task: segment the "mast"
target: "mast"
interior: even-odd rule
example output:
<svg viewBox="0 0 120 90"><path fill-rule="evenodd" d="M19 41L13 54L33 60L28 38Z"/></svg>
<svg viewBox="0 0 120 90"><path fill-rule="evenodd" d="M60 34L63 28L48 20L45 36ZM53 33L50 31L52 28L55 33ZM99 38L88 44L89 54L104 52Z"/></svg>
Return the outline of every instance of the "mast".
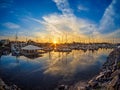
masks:
<svg viewBox="0 0 120 90"><path fill-rule="evenodd" d="M79 37L79 43L81 43L80 36Z"/></svg>
<svg viewBox="0 0 120 90"><path fill-rule="evenodd" d="M49 37L49 44L50 42L50 35Z"/></svg>
<svg viewBox="0 0 120 90"><path fill-rule="evenodd" d="M62 44L63 42L63 34L62 36Z"/></svg>
<svg viewBox="0 0 120 90"><path fill-rule="evenodd" d="M66 44L67 42L67 32L66 34Z"/></svg>
<svg viewBox="0 0 120 90"><path fill-rule="evenodd" d="M15 38L15 42L17 42L18 38L17 33L16 32Z"/></svg>
<svg viewBox="0 0 120 90"><path fill-rule="evenodd" d="M28 41L26 36L26 43Z"/></svg>

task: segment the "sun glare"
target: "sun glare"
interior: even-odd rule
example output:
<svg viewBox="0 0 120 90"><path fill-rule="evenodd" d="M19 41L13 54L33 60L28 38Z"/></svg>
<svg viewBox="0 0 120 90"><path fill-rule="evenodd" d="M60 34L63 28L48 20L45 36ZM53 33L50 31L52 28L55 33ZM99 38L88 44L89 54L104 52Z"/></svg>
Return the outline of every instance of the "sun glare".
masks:
<svg viewBox="0 0 120 90"><path fill-rule="evenodd" d="M55 44L58 42L55 40L52 42Z"/></svg>

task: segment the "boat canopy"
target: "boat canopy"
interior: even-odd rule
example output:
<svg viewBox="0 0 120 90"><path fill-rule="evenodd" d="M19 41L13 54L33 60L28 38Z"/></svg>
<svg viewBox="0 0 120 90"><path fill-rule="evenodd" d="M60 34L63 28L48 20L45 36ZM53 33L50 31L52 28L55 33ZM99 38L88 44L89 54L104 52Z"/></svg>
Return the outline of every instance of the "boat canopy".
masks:
<svg viewBox="0 0 120 90"><path fill-rule="evenodd" d="M25 50L41 50L43 49L37 46L32 45L28 45L20 49Z"/></svg>

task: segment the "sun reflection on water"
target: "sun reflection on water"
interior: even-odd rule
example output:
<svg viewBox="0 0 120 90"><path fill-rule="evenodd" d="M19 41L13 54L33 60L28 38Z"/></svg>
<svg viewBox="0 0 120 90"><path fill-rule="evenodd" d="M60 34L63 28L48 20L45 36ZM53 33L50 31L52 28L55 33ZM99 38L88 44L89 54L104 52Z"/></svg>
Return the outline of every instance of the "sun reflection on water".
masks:
<svg viewBox="0 0 120 90"><path fill-rule="evenodd" d="M101 48L101 50L93 52L87 51L88 52L84 52L80 50L79 51L75 50L70 53L54 52L50 53L53 54L51 58L51 61L47 62L46 61L47 65L46 68L44 72L44 74L59 75L63 75L63 76L67 74L67 75L72 74L74 74L77 70L78 68L85 69L92 65L96 64L97 63L99 58L100 58L104 55L108 55L108 53L112 50L102 50Z"/></svg>

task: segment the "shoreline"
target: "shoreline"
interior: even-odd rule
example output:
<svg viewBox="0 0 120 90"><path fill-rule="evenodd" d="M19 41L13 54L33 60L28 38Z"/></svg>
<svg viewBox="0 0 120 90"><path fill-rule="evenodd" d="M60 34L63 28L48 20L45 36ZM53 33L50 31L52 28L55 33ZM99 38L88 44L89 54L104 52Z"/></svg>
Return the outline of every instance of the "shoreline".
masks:
<svg viewBox="0 0 120 90"><path fill-rule="evenodd" d="M70 86L69 90L119 90L120 86L120 49L119 47L115 49L109 54L109 56L107 58L106 62L104 63L98 75L94 76L92 79L87 82L81 82L81 81L71 86Z"/></svg>
<svg viewBox="0 0 120 90"><path fill-rule="evenodd" d="M18 86L14 84L10 85L8 85L4 82L6 81L3 81L0 77L0 90L21 90Z"/></svg>

